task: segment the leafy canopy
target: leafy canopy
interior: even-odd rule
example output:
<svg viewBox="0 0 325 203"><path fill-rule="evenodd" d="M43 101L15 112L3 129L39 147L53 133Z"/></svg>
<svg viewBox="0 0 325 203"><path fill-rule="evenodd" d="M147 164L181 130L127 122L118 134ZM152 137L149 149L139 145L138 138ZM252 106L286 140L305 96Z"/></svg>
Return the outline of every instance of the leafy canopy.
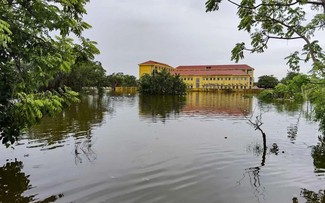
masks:
<svg viewBox="0 0 325 203"><path fill-rule="evenodd" d="M260 88L274 88L279 82L277 78L272 75L263 75L258 78L257 86Z"/></svg>
<svg viewBox="0 0 325 203"><path fill-rule="evenodd" d="M321 43L316 38L317 32L325 29L325 0L262 0L258 1L254 0L242 0L238 3L232 0L225 0L237 7L237 14L241 20L237 29L249 32L251 39L250 47L245 42L237 43L233 49L231 59L237 62L244 57L244 52L248 51L251 53L260 53L265 51L268 47L270 40L302 40L304 44L299 52L298 50L286 57L287 63L292 70L299 70L301 61L305 62L312 61L312 72L316 74L325 75L325 54ZM206 12L218 10L221 0L208 0L206 3ZM314 14L314 16L309 16L310 12Z"/></svg>
<svg viewBox="0 0 325 203"><path fill-rule="evenodd" d="M186 91L186 85L181 79L179 75L171 75L170 72L165 69L164 69L158 73L155 69L151 75L147 74L143 75L140 79L139 84L139 89L140 93L154 95L173 95L184 94Z"/></svg>
<svg viewBox="0 0 325 203"><path fill-rule="evenodd" d="M244 57L244 52L247 51L251 53L260 53L266 50L271 40L299 40L303 42L301 49L290 54L285 58L291 70L299 73L300 67L300 62L313 62L309 76L304 75L300 75L295 76L276 87L274 91L265 91L260 95L265 98L304 98L308 98L314 105L314 109L315 119L320 122L320 129L325 135L325 60L324 43L319 41L317 38L325 28L325 0L319 0L243 0L236 2L233 0L225 0L237 7L237 14L240 19L237 29L249 32L251 39L250 46L243 42L237 43L233 49L231 59L237 62ZM207 12L218 10L221 0L209 0L205 3Z"/></svg>
<svg viewBox="0 0 325 203"><path fill-rule="evenodd" d="M5 144L10 141L12 143L18 138L21 130L32 125L42 117L49 114L59 111L66 105L77 100L77 94L64 87L51 88L49 84L55 80L63 73L70 73L71 67L81 60L90 62L99 51L96 47L96 43L87 39L82 36L82 32L92 27L81 19L86 13L85 6L88 0L35 0L31 1L23 0L1 0L0 3L0 117L0 139ZM77 43L68 36L74 36L78 41Z"/></svg>
<svg viewBox="0 0 325 203"><path fill-rule="evenodd" d="M138 86L138 82L135 76L122 73L123 72L119 72L117 73L112 73L112 74L107 76L106 81L106 85L113 88L113 89L116 87L136 87Z"/></svg>

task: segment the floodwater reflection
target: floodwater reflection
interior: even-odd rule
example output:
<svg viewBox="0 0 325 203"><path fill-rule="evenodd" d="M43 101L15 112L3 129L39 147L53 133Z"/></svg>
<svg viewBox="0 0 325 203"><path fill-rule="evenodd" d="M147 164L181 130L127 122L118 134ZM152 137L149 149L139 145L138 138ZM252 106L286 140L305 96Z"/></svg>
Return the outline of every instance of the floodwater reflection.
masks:
<svg viewBox="0 0 325 203"><path fill-rule="evenodd" d="M187 99L183 96L176 96L166 95L162 96L156 95L140 95L139 98L139 115L143 118L151 118L154 123L158 120L162 120L160 121L165 122L167 118L169 118L172 116L176 116L181 112L185 105L185 100Z"/></svg>
<svg viewBox="0 0 325 203"><path fill-rule="evenodd" d="M16 198L22 202L108 202L112 203L131 202L151 203L180 202L194 203L199 202L213 203L218 202L261 202L265 203L282 202L321 202L324 198L324 136L317 139L318 125L305 118L304 113L300 113L301 106L295 111L287 112L286 108L281 112L272 104L261 103L254 97L248 97L242 94L222 94L199 92L193 92L183 96L145 96L129 93L114 93L100 97L93 95L81 98L81 102L73 105L62 113L52 118L47 118L25 135L15 149L0 149L2 160L0 170L0 202L6 202L9 198ZM258 120L264 123L261 127L265 133L265 138L249 124L247 118L254 119L256 115L264 115Z"/></svg>
<svg viewBox="0 0 325 203"><path fill-rule="evenodd" d="M103 121L105 112L112 110L109 107L109 97L104 96L92 95L84 95L80 97L80 102L71 106L53 117L46 117L42 120L40 124L35 126L31 129L30 129L26 135L30 142L28 147L33 148L38 147L42 147L42 150L52 149L64 146L64 139L69 137L73 137L77 139L86 138L89 142L92 132L92 128L96 126L100 126Z"/></svg>
<svg viewBox="0 0 325 203"><path fill-rule="evenodd" d="M42 203L53 202L62 197L62 194L56 195L51 196L43 200L38 200L34 197L37 195L25 196L23 194L24 192L34 187L30 184L29 175L27 175L22 171L23 167L23 162L15 160L11 162L8 162L0 168L0 203L13 203L11 202L19 203L27 203L31 202Z"/></svg>
<svg viewBox="0 0 325 203"><path fill-rule="evenodd" d="M313 161L315 168L315 172L317 173L321 173L323 176L325 172L325 136L319 136L318 139L319 141L316 146L313 146L312 151L311 153L314 161Z"/></svg>
<svg viewBox="0 0 325 203"><path fill-rule="evenodd" d="M218 94L210 92L189 92L184 96L175 96L139 95L139 110L141 118L152 118L153 122L160 118L164 122L168 118L172 116L176 117L180 113L191 116L195 115L196 116L200 115L210 117L220 116L235 117L241 117L246 116L252 113L252 97L245 96L244 94L232 93Z"/></svg>
<svg viewBox="0 0 325 203"><path fill-rule="evenodd" d="M325 203L325 190L320 190L317 192L316 192L303 188L301 191L300 195L305 199L307 203ZM293 203L298 203L298 201L293 201Z"/></svg>
<svg viewBox="0 0 325 203"><path fill-rule="evenodd" d="M222 93L218 94L210 92L189 92L186 97L186 104L183 109L183 113L190 114L198 114L215 116L222 115L240 117L249 115L252 111L252 97L247 96L243 94L237 93L226 93L222 94Z"/></svg>

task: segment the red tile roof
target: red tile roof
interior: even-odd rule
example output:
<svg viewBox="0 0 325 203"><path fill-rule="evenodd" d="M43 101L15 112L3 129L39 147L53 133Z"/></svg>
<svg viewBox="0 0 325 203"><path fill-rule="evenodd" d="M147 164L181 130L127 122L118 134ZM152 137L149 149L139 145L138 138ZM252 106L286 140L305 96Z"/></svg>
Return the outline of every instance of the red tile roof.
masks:
<svg viewBox="0 0 325 203"><path fill-rule="evenodd" d="M207 70L180 70L176 69L171 72L173 74L178 74L182 76L183 75L194 75L199 76L197 75L203 76L207 76L205 75L211 76L218 75L228 75L243 76L247 76L249 75L242 70Z"/></svg>
<svg viewBox="0 0 325 203"><path fill-rule="evenodd" d="M253 68L245 64L234 64L232 65L191 65L179 66L175 68L178 70L200 70L209 68L210 70L214 70L227 69L229 70L238 69L236 70L241 69L249 70L252 69L253 71Z"/></svg>
<svg viewBox="0 0 325 203"><path fill-rule="evenodd" d="M158 62L151 60L138 64L141 65L160 65L172 67L170 65Z"/></svg>

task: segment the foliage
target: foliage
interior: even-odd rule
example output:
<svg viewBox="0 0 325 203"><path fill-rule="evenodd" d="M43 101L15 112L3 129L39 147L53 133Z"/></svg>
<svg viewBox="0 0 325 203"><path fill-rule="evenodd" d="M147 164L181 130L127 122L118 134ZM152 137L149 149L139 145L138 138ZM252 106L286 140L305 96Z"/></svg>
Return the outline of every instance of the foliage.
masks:
<svg viewBox="0 0 325 203"><path fill-rule="evenodd" d="M310 100L314 107L315 120L319 121L320 123L320 129L325 135L325 79L321 79L314 77L312 79L311 77L311 81L304 89L304 91L307 96Z"/></svg>
<svg viewBox="0 0 325 203"><path fill-rule="evenodd" d="M166 69L163 70L159 72L158 71L154 71L151 75L147 74L143 75L140 79L139 84L139 89L140 93L153 95L154 94L171 95L184 94L186 91L186 84L181 80L179 75L171 75Z"/></svg>
<svg viewBox="0 0 325 203"><path fill-rule="evenodd" d="M276 98L278 98L287 99L289 95L289 87L286 85L281 83L277 85L274 90L274 95L272 95Z"/></svg>
<svg viewBox="0 0 325 203"><path fill-rule="evenodd" d="M294 77L300 74L297 72L296 72L291 71L287 73L286 77L282 78L280 81L280 83L287 85L288 81L292 80L293 78Z"/></svg>
<svg viewBox="0 0 325 203"><path fill-rule="evenodd" d="M285 81L285 85L284 83L280 83L276 85L273 91L262 91L260 95L258 96L262 99L296 99L301 100L303 96L303 91L305 86L310 82L310 78L306 75L304 74L296 73L294 77L291 79L286 79Z"/></svg>
<svg viewBox="0 0 325 203"><path fill-rule="evenodd" d="M26 128L30 127L39 121L45 115L53 115L72 103L78 101L76 97L77 93L72 91L66 88L55 91L49 91L38 93L31 94L27 94L23 92L17 93L17 99L11 102L7 105L2 107L0 115L0 139L4 145L9 143L13 144L20 134L20 130Z"/></svg>
<svg viewBox="0 0 325 203"><path fill-rule="evenodd" d="M312 62L311 77L316 77L315 81L311 81L311 84L307 85L305 80L300 84L283 84L288 86L288 89L283 86L277 90L282 96L286 95L300 98L307 96L315 106L315 116L316 120L320 121L320 128L325 134L325 95L324 91L325 63L325 53L321 44L317 38L319 33L325 29L325 0L308 1L294 0L275 1L263 0L259 1L251 0L241 0L240 4L230 0L226 1L237 7L237 14L240 19L238 29L248 32L251 38L250 47L247 46L245 42L237 43L233 49L231 59L237 62L244 57L244 52L248 51L251 53L260 53L265 51L268 47L270 40L300 40L304 43L301 48L301 51L297 50L285 58L291 70L296 71L300 71L300 62ZM221 0L208 0L206 3L206 12L218 10ZM303 90L298 91L307 87L307 93Z"/></svg>
<svg viewBox="0 0 325 203"><path fill-rule="evenodd" d="M12 143L19 137L20 130L31 125L45 115L60 111L62 107L76 100L77 94L66 88L51 88L51 84L60 79L62 75L70 72L72 67L80 61L91 61L99 52L95 45L96 43L87 39L82 36L83 31L92 27L81 19L86 12L85 7L88 0L82 0L78 1L72 0L59 1L45 0L26 1L18 0L2 0L0 3L0 11L1 15L0 24L0 120L0 127L1 138L3 143L11 142ZM72 38L67 38L70 35L79 40L80 44L74 42Z"/></svg>
<svg viewBox="0 0 325 203"><path fill-rule="evenodd" d="M123 73L119 72L118 73L114 73L110 75L107 76L106 81L106 85L115 89L115 87L121 87L119 86L126 87L135 87L139 84L137 84L137 80L135 76L129 75L124 75Z"/></svg>
<svg viewBox="0 0 325 203"><path fill-rule="evenodd" d="M279 82L277 78L272 75L263 75L258 78L257 86L260 88L274 88Z"/></svg>
<svg viewBox="0 0 325 203"><path fill-rule="evenodd" d="M274 98L274 91L272 90L265 90L261 92L258 96L260 98L266 100L270 100Z"/></svg>
<svg viewBox="0 0 325 203"><path fill-rule="evenodd" d="M299 71L301 61L306 62L312 61L312 72L316 74L323 75L325 74L325 54L320 42L316 39L317 33L325 28L325 2L320 0L310 1L293 0L275 1L263 0L259 1L251 0L243 0L239 3L229 0L226 1L237 7L237 14L240 19L238 26L238 29L248 32L251 38L251 47L248 47L245 42L237 43L233 49L231 59L237 61L240 59L244 58L244 52L248 51L251 53L260 53L265 51L268 47L269 42L272 40L300 40L304 42L304 44L301 48L301 52L297 51L286 57L287 63L292 70ZM208 0L206 3L206 12L218 10L221 0Z"/></svg>
<svg viewBox="0 0 325 203"><path fill-rule="evenodd" d="M71 72L67 74L64 74L60 79L55 81L60 84L56 84L53 86L61 86L65 85L71 87L73 91L74 90L77 91L81 91L83 86L84 87L96 87L100 90L104 85L105 87L106 77L105 73L106 71L102 66L100 62L86 61L85 62L74 64L71 68Z"/></svg>

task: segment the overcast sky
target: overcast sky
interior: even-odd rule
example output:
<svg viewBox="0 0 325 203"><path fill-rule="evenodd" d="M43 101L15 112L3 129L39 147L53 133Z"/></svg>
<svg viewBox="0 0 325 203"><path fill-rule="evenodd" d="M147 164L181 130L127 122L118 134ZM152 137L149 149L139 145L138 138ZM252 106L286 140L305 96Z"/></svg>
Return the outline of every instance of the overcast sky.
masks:
<svg viewBox="0 0 325 203"><path fill-rule="evenodd" d="M238 42L242 42L250 43L249 36L246 32L241 32L236 29L239 21L236 15L236 8L225 1L221 5L219 11L207 13L205 11L205 0L91 0L87 7L88 14L84 20L94 27L85 33L86 37L97 42L101 53L96 59L102 63L108 74L119 72L134 75L138 78L138 64L149 60L153 60L168 64L174 67L181 65L210 65L235 64L230 60L232 47ZM255 68L255 82L259 76L272 74L280 79L286 75L288 69L284 58L295 50L301 50L301 43L298 41L276 41L271 41L269 48L264 54L251 54L247 53L244 60L238 62ZM306 64L301 71L306 73L310 69Z"/></svg>

